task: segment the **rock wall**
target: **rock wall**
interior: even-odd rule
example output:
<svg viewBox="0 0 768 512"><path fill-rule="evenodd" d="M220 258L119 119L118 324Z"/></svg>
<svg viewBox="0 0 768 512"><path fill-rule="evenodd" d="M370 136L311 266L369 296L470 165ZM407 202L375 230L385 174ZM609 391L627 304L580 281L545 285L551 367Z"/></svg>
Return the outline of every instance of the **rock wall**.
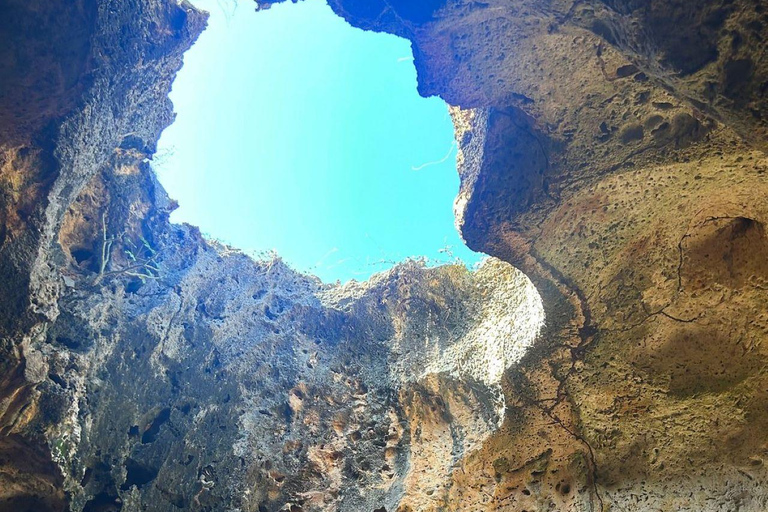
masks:
<svg viewBox="0 0 768 512"><path fill-rule="evenodd" d="M761 510L765 508L765 353L766 211L766 8L758 2L507 2L442 2L421 19L411 16L399 2L383 4L373 12L361 12L358 2L331 1L336 11L357 26L399 34L412 39L422 94L438 94L453 106L463 185L456 204L458 225L469 245L514 264L532 279L543 298L548 326L522 365L508 374L507 404L514 409L503 428L454 472L445 499L452 510Z"/></svg>
<svg viewBox="0 0 768 512"><path fill-rule="evenodd" d="M191 227L168 223L173 206L148 167L159 133L173 119L167 94L184 52L203 28L206 17L188 4L163 0L85 0L74 2L10 2L3 6L0 96L0 265L4 286L0 312L0 511L219 510L263 511L450 511L766 510L767 406L768 279L766 118L768 8L758 1L608 0L497 1L328 0L334 10L356 27L393 33L412 40L421 94L439 95L450 104L459 146L461 188L455 204L457 224L469 246L495 257L476 272L406 263L365 283L331 287L291 270L280 261L257 262L230 248L210 245Z"/></svg>

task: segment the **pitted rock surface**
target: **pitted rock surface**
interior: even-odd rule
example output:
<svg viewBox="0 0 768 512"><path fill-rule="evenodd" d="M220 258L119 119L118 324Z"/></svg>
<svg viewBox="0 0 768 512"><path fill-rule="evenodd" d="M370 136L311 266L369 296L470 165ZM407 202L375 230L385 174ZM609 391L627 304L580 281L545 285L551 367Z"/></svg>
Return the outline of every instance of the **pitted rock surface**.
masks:
<svg viewBox="0 0 768 512"><path fill-rule="evenodd" d="M148 166L160 133L173 119L168 93L185 51L204 27L206 16L187 3L168 0L44 2L7 2L0 26L0 273L4 287L0 303L0 511L336 511L351 512L510 511L756 511L767 510L768 354L768 206L768 85L768 6L753 0L563 0L477 1L328 0L334 11L357 28L393 33L412 41L420 94L441 96L449 105L455 126L461 187L455 205L457 225L469 246L494 257L473 274L455 266L427 269L411 261L363 283L330 287L277 261L257 262L235 250L206 242L195 228L168 222L173 206Z"/></svg>

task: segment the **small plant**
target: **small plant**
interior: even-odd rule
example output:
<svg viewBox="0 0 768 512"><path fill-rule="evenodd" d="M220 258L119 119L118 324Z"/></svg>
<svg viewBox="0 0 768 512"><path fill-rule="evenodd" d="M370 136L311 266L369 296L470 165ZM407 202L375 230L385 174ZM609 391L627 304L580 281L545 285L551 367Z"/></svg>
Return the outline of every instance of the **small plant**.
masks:
<svg viewBox="0 0 768 512"><path fill-rule="evenodd" d="M160 278L161 272L157 262L159 255L158 251L154 249L145 237L140 236L140 243L134 243L125 232L117 236L108 236L107 230L106 211L102 215L102 242L100 267L96 282L100 281L104 276L117 275L121 274L138 278L143 282L147 280ZM114 242L118 239L122 241L124 255L131 264L123 268L107 271L110 262Z"/></svg>
<svg viewBox="0 0 768 512"><path fill-rule="evenodd" d="M68 462L73 452L73 447L65 436L54 440L51 444L51 456L54 461L62 464Z"/></svg>
<svg viewBox="0 0 768 512"><path fill-rule="evenodd" d="M107 232L106 217L107 213L106 210L102 214L102 239L101 262L99 276L103 275L105 271L109 261L111 252L111 248L114 241L114 237L108 237Z"/></svg>
<svg viewBox="0 0 768 512"><path fill-rule="evenodd" d="M160 277L160 269L156 262L158 253L142 235L140 238L141 244L137 247L130 238L124 235L124 243L128 246L124 250L126 257L136 265L122 270L126 275L140 278L143 281L150 279L156 279Z"/></svg>
<svg viewBox="0 0 768 512"><path fill-rule="evenodd" d="M453 246L448 244L447 243L444 247L438 250L438 253L443 254L448 257L449 260L454 260L458 259L458 258L454 256L453 250Z"/></svg>

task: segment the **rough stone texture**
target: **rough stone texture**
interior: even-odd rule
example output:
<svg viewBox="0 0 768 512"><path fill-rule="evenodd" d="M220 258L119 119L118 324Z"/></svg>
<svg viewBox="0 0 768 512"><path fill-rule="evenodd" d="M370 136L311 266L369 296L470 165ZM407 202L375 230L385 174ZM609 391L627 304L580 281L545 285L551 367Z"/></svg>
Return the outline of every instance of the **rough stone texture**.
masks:
<svg viewBox="0 0 768 512"><path fill-rule="evenodd" d="M355 1L331 1L338 13L359 26L397 33L412 39L422 94L439 94L453 106L463 187L456 204L458 224L469 245L512 263L533 279L543 299L548 326L520 367L508 373L507 405L515 410L500 430L453 472L445 506L452 510L765 510L766 352L761 346L766 334L766 158L766 7L760 2L487 2L445 2L423 23L401 17L395 4L373 16L356 11Z"/></svg>
<svg viewBox="0 0 768 512"><path fill-rule="evenodd" d="M188 5L160 0L75 2L10 2L2 9L0 62L0 273L5 283L0 312L0 510L184 510L412 512L421 511L596 511L621 510L760 511L767 510L768 352L768 268L767 47L768 8L761 1L501 0L329 0L335 11L355 26L407 36L413 44L421 94L438 94L452 106L462 184L455 206L458 226L469 246L497 257L473 275L453 266L429 270L411 262L362 284L328 287L277 262L255 262L234 250L208 245L194 228L168 224L173 207L148 166L159 132L173 119L167 94L183 53L203 27L205 17Z"/></svg>
<svg viewBox="0 0 768 512"><path fill-rule="evenodd" d="M159 201L146 191L161 193L146 163L133 168L114 164L122 172L97 176L68 212L62 228L62 248L74 256L64 272L71 283L60 301L61 314L41 343L48 370L47 395L58 395L56 426L45 433L54 447L54 460L64 468L73 509L122 504L124 510L214 509L275 510L293 506L333 510L363 510L396 506L404 489L425 482L412 476L411 452L422 445L421 436L438 428L443 450L429 455L429 462L444 466L424 470L442 477L454 458L471 450L497 429L504 408L499 383L502 371L517 362L538 331L543 312L531 283L506 263L490 261L474 275L460 267L425 268L415 263L403 265L366 283L333 288L291 270L280 261L258 262L224 247L209 247L194 228L152 224L151 237L133 234L143 226L132 221L136 211L146 220L163 214L152 210ZM112 256L103 274L99 274L103 231L86 219L100 219L95 198L109 196L107 238L114 238L112 225L122 226L111 248ZM424 415L434 416L430 428L416 429Z"/></svg>
<svg viewBox="0 0 768 512"><path fill-rule="evenodd" d="M149 156L162 128L172 120L171 106L167 96L174 73L181 66L181 56L204 25L204 17L187 6L163 1L77 2L10 2L4 3L0 34L5 44L0 52L3 69L0 97L2 120L0 147L0 271L4 288L0 309L0 435L8 436L11 456L1 458L0 508L11 510L60 510L65 507L60 476L51 461L52 447L45 431L59 420L51 412L59 394L49 392L46 357L39 351L39 340L59 315L58 302L63 291L62 266L65 262L57 240L64 214L83 188L109 161L111 154L122 145ZM52 484L60 490L47 492Z"/></svg>

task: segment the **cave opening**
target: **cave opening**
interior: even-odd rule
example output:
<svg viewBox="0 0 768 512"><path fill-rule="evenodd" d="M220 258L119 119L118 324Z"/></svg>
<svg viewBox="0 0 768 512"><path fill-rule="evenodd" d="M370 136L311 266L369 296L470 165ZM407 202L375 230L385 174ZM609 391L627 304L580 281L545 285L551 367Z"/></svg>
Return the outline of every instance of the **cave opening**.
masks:
<svg viewBox="0 0 768 512"><path fill-rule="evenodd" d="M184 65L174 82L171 97L178 118L162 135L153 165L163 186L180 205L171 220L196 225L208 237L265 258L277 254L297 270L314 274L326 282L362 280L407 258L418 257L435 264L461 261L471 267L481 257L467 248L454 227L452 204L459 187L453 127L446 103L437 97L423 98L417 93L416 73L409 41L392 35L364 31L351 27L322 0L277 4L261 11L247 0L196 0L194 4L210 13L208 27L185 56Z"/></svg>

